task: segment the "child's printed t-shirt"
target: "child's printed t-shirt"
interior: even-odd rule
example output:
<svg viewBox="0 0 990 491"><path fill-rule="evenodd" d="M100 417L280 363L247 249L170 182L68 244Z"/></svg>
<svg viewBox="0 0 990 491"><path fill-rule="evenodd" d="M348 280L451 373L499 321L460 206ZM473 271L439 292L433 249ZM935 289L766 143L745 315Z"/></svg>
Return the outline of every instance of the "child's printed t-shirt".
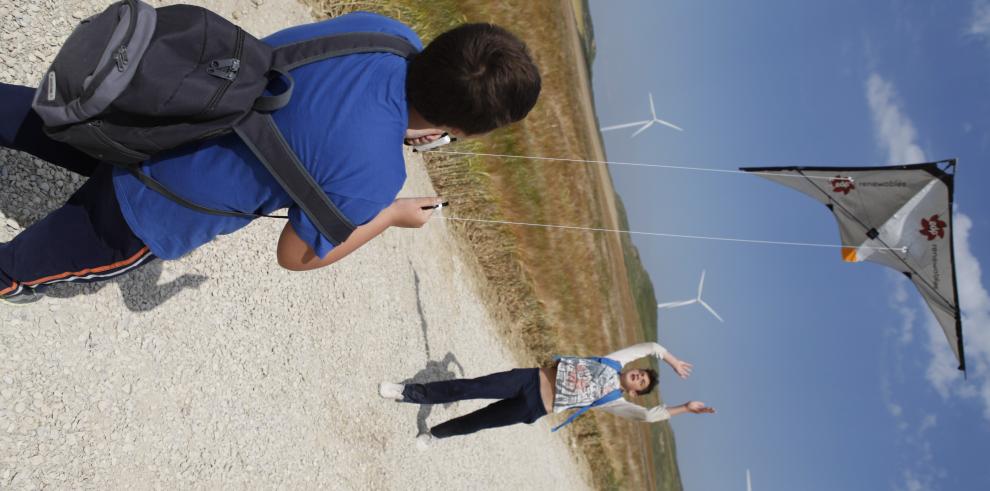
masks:
<svg viewBox="0 0 990 491"><path fill-rule="evenodd" d="M573 408L588 406L604 396L620 388L619 374L611 367L591 359L566 357L558 361L553 408L554 412L560 412Z"/></svg>

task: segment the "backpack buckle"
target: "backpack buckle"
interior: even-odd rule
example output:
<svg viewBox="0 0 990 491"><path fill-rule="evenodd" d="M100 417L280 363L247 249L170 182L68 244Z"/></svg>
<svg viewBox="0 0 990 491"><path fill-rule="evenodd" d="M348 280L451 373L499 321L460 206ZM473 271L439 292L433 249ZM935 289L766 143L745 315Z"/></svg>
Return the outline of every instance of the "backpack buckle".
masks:
<svg viewBox="0 0 990 491"><path fill-rule="evenodd" d="M208 74L220 78L230 81L235 80L240 66L240 60L235 58L228 59L212 60L207 70Z"/></svg>

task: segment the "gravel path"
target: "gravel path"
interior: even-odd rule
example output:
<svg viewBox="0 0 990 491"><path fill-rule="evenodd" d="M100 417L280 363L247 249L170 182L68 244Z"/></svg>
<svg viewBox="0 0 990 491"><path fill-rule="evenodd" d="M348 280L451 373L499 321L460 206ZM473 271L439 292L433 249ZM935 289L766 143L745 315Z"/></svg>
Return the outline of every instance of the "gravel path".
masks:
<svg viewBox="0 0 990 491"><path fill-rule="evenodd" d="M183 488L500 489L582 489L587 477L545 421L446 441L421 454L413 443L418 428L482 406L472 401L432 408L384 402L375 393L378 381L473 376L514 367L513 357L498 338L462 252L439 220L418 231L392 230L334 268L311 273L291 273L276 266L273 253L281 222L260 220L240 232L216 241L179 261L152 264L118 281L90 286L68 285L50 290L50 299L22 308L0 307L0 489L75 488ZM108 5L106 1L0 0L0 82L34 85L76 21ZM73 176L21 154L0 149L0 242L60 204L81 182ZM290 0L203 1L259 36L312 19L305 7ZM420 160L409 154L406 195L431 195L433 191Z"/></svg>

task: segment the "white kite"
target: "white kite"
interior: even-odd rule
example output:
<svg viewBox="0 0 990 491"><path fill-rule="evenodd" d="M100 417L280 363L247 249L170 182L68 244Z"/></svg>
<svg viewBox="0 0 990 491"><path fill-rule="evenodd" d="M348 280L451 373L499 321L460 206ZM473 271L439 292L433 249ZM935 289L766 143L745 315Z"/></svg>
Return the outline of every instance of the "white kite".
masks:
<svg viewBox="0 0 990 491"><path fill-rule="evenodd" d="M840 230L843 260L850 262L873 261L900 271L913 282L934 314L955 354L961 370L965 370L961 319L956 282L952 227L953 181L956 163L955 159L932 163L874 167L799 167L745 168L741 169L800 191L825 204L834 214Z"/></svg>

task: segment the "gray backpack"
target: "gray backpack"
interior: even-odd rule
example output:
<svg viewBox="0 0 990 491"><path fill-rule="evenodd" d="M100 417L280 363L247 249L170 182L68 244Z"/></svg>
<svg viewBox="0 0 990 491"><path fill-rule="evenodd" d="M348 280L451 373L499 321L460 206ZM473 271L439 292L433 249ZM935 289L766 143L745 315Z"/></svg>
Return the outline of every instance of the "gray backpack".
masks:
<svg viewBox="0 0 990 491"><path fill-rule="evenodd" d="M190 202L139 170L139 164L162 151L235 131L321 232L334 245L344 241L354 228L305 169L269 115L290 101L294 82L289 73L292 68L342 55L371 52L389 52L409 59L417 50L405 39L376 31L331 35L273 48L208 9L186 5L155 8L139 0L122 0L80 23L63 45L36 92L32 106L45 123L45 131L51 138L71 145L96 158L128 169L144 184L184 206L209 214L254 218L262 215L211 209Z"/></svg>

